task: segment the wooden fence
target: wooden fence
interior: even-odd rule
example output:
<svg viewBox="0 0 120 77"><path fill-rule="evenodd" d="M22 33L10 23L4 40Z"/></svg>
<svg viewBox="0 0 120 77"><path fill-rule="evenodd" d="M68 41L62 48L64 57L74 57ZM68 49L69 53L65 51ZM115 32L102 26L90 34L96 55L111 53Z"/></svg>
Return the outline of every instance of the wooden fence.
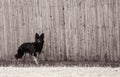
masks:
<svg viewBox="0 0 120 77"><path fill-rule="evenodd" d="M11 60L14 58L14 54L16 54L18 46L19 46L24 42L33 42L34 40L35 34L36 32L40 34L43 32L45 33L45 42L43 50L43 53L39 56L40 60L43 60L64 61L68 60L69 61L120 61L120 0L0 0L0 60Z"/></svg>

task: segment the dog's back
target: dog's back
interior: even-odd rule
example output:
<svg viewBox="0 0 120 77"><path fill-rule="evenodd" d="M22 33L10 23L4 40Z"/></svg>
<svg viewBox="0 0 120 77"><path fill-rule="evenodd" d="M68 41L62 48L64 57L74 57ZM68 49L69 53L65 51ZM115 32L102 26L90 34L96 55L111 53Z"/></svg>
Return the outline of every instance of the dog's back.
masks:
<svg viewBox="0 0 120 77"><path fill-rule="evenodd" d="M25 53L30 53L32 55L33 52L35 52L33 48L33 43L23 43L18 49L17 54L15 56L16 59L21 58L22 58Z"/></svg>

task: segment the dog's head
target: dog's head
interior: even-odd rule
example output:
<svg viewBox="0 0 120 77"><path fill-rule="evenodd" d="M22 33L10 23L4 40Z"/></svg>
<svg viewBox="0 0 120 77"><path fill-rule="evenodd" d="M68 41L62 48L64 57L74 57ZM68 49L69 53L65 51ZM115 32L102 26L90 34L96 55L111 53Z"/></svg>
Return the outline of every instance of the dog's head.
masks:
<svg viewBox="0 0 120 77"><path fill-rule="evenodd" d="M38 33L36 33L35 38L35 42L39 44L44 41L44 34L43 32L40 36Z"/></svg>

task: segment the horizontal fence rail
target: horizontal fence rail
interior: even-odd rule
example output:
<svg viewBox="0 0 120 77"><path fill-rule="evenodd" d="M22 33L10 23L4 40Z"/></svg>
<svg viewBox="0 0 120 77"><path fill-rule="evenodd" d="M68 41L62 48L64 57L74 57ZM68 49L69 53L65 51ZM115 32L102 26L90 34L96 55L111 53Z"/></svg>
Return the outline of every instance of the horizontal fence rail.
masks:
<svg viewBox="0 0 120 77"><path fill-rule="evenodd" d="M42 54L39 56L39 60L58 61L103 61L107 62L111 61L115 61L119 62L120 58L120 0L0 0L0 60L13 60L18 48L22 43L27 42L34 42L35 40L35 34L36 32L40 34L45 32L45 42Z"/></svg>

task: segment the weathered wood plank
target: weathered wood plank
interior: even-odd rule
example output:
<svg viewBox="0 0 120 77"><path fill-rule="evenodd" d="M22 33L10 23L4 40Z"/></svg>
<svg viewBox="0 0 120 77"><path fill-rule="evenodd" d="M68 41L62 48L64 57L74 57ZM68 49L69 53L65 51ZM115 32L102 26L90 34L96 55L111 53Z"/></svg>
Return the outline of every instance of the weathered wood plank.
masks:
<svg viewBox="0 0 120 77"><path fill-rule="evenodd" d="M43 60L64 61L64 60L77 61L120 61L120 46L120 30L120 25L119 27L120 21L120 1L118 0L0 0L0 54L0 60L4 59L8 60L14 58L14 54L16 53L18 46L24 42L33 42L35 39L35 34L36 32L40 34L43 32L45 33L45 42L42 55L39 56L39 60Z"/></svg>

